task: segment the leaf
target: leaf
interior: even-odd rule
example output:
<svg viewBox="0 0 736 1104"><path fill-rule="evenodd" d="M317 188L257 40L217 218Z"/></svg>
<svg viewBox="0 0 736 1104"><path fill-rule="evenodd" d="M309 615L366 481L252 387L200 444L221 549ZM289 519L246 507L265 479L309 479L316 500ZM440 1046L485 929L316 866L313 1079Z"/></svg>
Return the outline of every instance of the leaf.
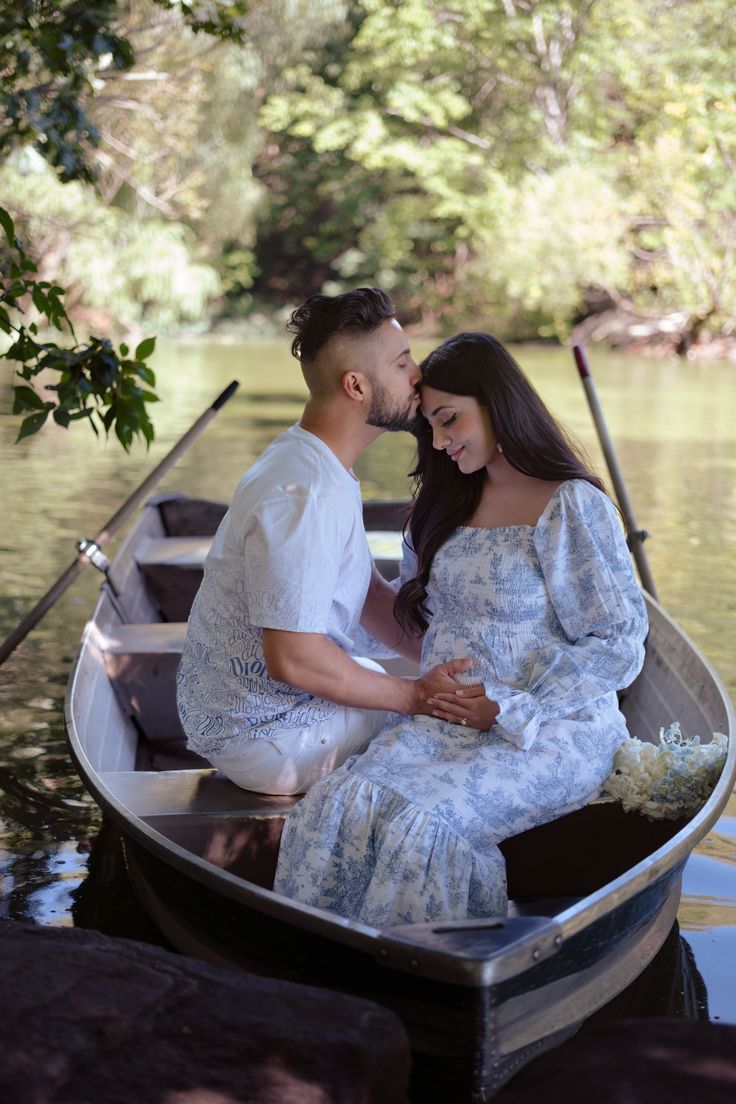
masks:
<svg viewBox="0 0 736 1104"><path fill-rule="evenodd" d="M129 451L132 443L132 431L126 423L121 423L120 419L115 421L115 432L118 439L127 453Z"/></svg>
<svg viewBox="0 0 736 1104"><path fill-rule="evenodd" d="M156 337L151 338L147 338L140 342L135 351L135 360L144 360L154 352L156 341Z"/></svg>
<svg viewBox="0 0 736 1104"><path fill-rule="evenodd" d="M44 424L48 416L49 410L46 410L27 416L22 423L15 443L27 437L36 433Z"/></svg>
<svg viewBox="0 0 736 1104"><path fill-rule="evenodd" d="M49 300L43 290L39 285L35 285L31 290L32 298L34 304L39 313L43 313L50 317L52 312Z"/></svg>
<svg viewBox="0 0 736 1104"><path fill-rule="evenodd" d="M11 246L15 245L15 230L13 221L9 213L4 208L0 207L0 224L5 232L8 241Z"/></svg>
<svg viewBox="0 0 736 1104"><path fill-rule="evenodd" d="M154 438L154 428L151 422L146 418L141 425L141 431L146 441L148 447L150 445Z"/></svg>
<svg viewBox="0 0 736 1104"><path fill-rule="evenodd" d="M142 363L135 366L135 371L138 376L151 387L155 386L155 375L152 369Z"/></svg>
<svg viewBox="0 0 736 1104"><path fill-rule="evenodd" d="M129 352L129 348L127 344L121 342L120 348L120 352L123 358L127 357Z"/></svg>
<svg viewBox="0 0 736 1104"><path fill-rule="evenodd" d="M29 387L23 386L16 386L14 389L14 395L13 414L23 413L26 409L43 410L46 404L36 391Z"/></svg>

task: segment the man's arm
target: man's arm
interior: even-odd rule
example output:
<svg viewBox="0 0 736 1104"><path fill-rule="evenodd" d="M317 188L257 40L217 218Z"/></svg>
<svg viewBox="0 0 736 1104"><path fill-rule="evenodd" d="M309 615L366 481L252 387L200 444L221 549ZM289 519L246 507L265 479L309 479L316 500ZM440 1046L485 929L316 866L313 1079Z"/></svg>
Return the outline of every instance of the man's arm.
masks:
<svg viewBox="0 0 736 1104"><path fill-rule="evenodd" d="M419 662L422 642L422 636L413 638L406 636L394 617L394 603L397 591L381 574L374 563L368 591L361 615L360 622L364 629L374 638L405 657Z"/></svg>
<svg viewBox="0 0 736 1104"><path fill-rule="evenodd" d="M407 714L432 714L433 708L427 701L436 694L453 692L459 686L453 675L466 669L473 663L469 658L451 660L434 668L419 679L408 679L372 671L358 664L340 648L322 634L292 632L264 628L262 632L265 662L269 676L274 680L292 685L309 693L348 707L389 710Z"/></svg>

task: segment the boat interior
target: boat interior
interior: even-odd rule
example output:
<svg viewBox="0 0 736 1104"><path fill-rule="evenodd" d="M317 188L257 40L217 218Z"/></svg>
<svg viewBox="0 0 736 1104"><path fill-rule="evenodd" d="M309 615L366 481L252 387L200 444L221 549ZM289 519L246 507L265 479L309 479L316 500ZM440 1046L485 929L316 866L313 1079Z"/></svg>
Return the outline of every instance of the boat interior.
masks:
<svg viewBox="0 0 736 1104"><path fill-rule="evenodd" d="M81 741L81 752L109 795L170 841L214 865L259 886L271 888L284 815L299 798L265 796L241 790L186 748L175 703L175 675L184 640L188 611L201 579L204 558L225 506L173 495L153 500L117 556L85 638L70 699L71 722ZM503 847L507 862L512 914L553 915L612 881L664 844L685 825L682 821L650 821L611 802L595 802L584 809L507 841ZM644 670L621 702L633 735L656 740L660 728L677 720L686 735L697 733L705 739L728 722L706 670L698 670L699 659L664 612L650 602L651 627ZM366 503L365 520L375 560L389 578L397 573L404 503Z"/></svg>

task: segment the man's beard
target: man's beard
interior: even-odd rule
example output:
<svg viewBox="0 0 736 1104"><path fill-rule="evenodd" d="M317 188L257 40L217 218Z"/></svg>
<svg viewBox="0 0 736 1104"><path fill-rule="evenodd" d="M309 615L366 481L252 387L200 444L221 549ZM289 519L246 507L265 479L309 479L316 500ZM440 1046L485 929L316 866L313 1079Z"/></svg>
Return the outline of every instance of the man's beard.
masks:
<svg viewBox="0 0 736 1104"><path fill-rule="evenodd" d="M418 421L418 409L413 398L404 410L399 410L392 405L388 391L379 382L374 382L370 407L366 420L369 425L389 431L402 431L415 432Z"/></svg>

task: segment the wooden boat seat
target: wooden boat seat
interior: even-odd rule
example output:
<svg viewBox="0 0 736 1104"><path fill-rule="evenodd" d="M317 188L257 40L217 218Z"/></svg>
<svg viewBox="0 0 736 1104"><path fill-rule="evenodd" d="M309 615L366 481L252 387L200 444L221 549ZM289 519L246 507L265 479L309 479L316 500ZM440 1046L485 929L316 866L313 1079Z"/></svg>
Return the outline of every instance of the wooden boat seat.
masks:
<svg viewBox="0 0 736 1104"><path fill-rule="evenodd" d="M165 621L186 621L194 598L202 580L204 563L212 542L211 536L174 536L157 538L149 537L141 541L135 552L136 561L152 597ZM391 579L397 577L401 560L401 533L393 530L372 530L367 533L369 546L377 567L386 578Z"/></svg>
<svg viewBox="0 0 736 1104"><path fill-rule="evenodd" d="M193 600L202 581L204 562L212 543L211 536L174 536L176 537L147 538L141 542L135 552L136 561L145 581L148 591L159 610L163 620L173 622L187 621Z"/></svg>
<svg viewBox="0 0 736 1104"><path fill-rule="evenodd" d="M157 746L185 746L185 736L178 717L176 702L176 672L181 655L186 632L186 621L109 626L101 635L100 643L105 669L126 715L132 717L136 726L149 742Z"/></svg>
<svg viewBox="0 0 736 1104"><path fill-rule="evenodd" d="M152 816L205 817L244 817L276 815L281 817L297 802L298 798L259 794L239 787L212 767L199 767L187 769L150 771L121 771L101 772L100 779L113 795L135 815L147 820Z"/></svg>

